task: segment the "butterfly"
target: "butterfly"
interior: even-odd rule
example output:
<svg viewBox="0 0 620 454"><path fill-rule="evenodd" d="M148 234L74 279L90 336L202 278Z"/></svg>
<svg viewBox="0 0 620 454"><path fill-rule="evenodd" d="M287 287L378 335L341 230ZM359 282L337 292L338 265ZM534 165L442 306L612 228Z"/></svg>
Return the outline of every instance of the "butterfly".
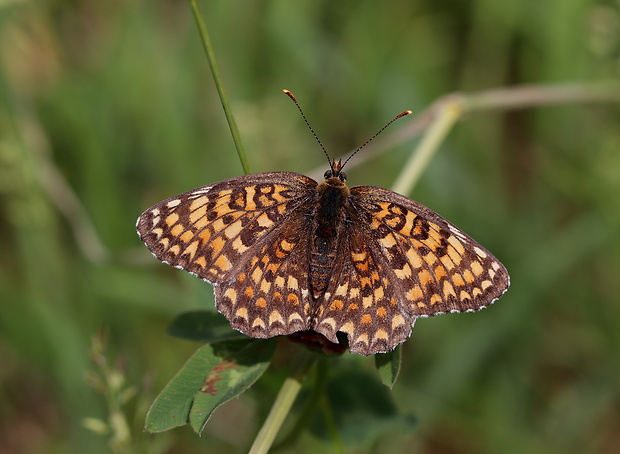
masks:
<svg viewBox="0 0 620 454"><path fill-rule="evenodd" d="M313 330L336 344L338 332L346 334L351 352L366 355L390 351L410 336L415 319L446 313L471 312L484 308L499 298L509 287L509 276L505 267L491 253L454 225L422 204L389 190L372 186L347 186L342 161L331 162L321 183L303 175L291 172L271 172L240 176L195 189L165 200L146 210L136 222L139 236L156 258L170 265L185 270L214 285L216 309L228 319L233 328L251 337L266 338Z"/></svg>

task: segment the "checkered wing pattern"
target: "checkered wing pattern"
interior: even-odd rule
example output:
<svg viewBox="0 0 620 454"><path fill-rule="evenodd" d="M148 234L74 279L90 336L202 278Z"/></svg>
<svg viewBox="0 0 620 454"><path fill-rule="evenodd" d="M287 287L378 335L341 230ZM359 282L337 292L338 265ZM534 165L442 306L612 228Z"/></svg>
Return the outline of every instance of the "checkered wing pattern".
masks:
<svg viewBox="0 0 620 454"><path fill-rule="evenodd" d="M274 172L237 177L197 189L163 201L145 211L137 221L137 230L142 240L156 257L166 263L189 272L215 285L216 306L229 320L232 327L250 336L264 338L310 329L307 270L307 244L310 237L304 229L304 214L317 182L300 174L285 172Z"/></svg>
<svg viewBox="0 0 620 454"><path fill-rule="evenodd" d="M385 189L367 186L351 187L350 222L348 234L339 245L339 266L318 310L315 329L334 342L336 331L348 333L351 351L367 355L391 350L409 337L415 319L451 312L471 312L484 308L502 295L509 286L509 277L505 268L493 255L456 227L428 208L401 195Z"/></svg>

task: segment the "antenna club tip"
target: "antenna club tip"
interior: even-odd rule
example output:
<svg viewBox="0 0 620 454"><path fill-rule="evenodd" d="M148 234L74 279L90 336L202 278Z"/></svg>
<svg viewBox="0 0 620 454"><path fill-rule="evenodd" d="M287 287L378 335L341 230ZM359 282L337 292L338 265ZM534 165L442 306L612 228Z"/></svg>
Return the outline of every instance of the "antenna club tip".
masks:
<svg viewBox="0 0 620 454"><path fill-rule="evenodd" d="M413 112L412 110L407 110L403 112L396 117L399 118L403 116L406 116L414 113Z"/></svg>
<svg viewBox="0 0 620 454"><path fill-rule="evenodd" d="M283 89L282 91L293 100L296 101L296 97L294 96L292 92L286 89Z"/></svg>

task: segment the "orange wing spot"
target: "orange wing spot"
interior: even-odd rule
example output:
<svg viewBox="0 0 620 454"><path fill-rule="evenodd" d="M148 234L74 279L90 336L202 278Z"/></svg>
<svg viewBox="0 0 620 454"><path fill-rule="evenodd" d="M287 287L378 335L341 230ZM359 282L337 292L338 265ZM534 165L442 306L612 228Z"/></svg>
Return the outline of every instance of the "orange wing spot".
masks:
<svg viewBox="0 0 620 454"><path fill-rule="evenodd" d="M471 295L467 292L463 290L462 290L459 295L459 297L461 301L468 300L468 299L470 300L472 299Z"/></svg>
<svg viewBox="0 0 620 454"><path fill-rule="evenodd" d="M236 221L228 226L225 230L225 234L227 238L231 239L236 237L241 233L242 229L242 225L241 221Z"/></svg>
<svg viewBox="0 0 620 454"><path fill-rule="evenodd" d="M172 213L166 217L165 221L168 226L171 227L175 224L176 224L179 218L178 214L174 213Z"/></svg>
<svg viewBox="0 0 620 454"><path fill-rule="evenodd" d="M492 282L488 280L486 280L481 283L481 288L483 291L492 286Z"/></svg>
<svg viewBox="0 0 620 454"><path fill-rule="evenodd" d="M353 343L354 344L361 343L368 344L368 335L364 333L357 337Z"/></svg>
<svg viewBox="0 0 620 454"><path fill-rule="evenodd" d="M236 290L230 287L225 291L224 296L225 297L231 300L233 303L236 302L237 297L237 293Z"/></svg>
<svg viewBox="0 0 620 454"><path fill-rule="evenodd" d="M476 261L477 262L472 262L470 267L475 276L477 276L477 277L484 273L484 270L480 263Z"/></svg>
<svg viewBox="0 0 620 454"><path fill-rule="evenodd" d="M228 271L233 268L231 263L226 256L222 254L218 257L214 263L214 265L220 269L222 271Z"/></svg>
<svg viewBox="0 0 620 454"><path fill-rule="evenodd" d="M393 234L389 234L383 238L377 240L386 248L389 248L396 245L398 243L397 242Z"/></svg>
<svg viewBox="0 0 620 454"><path fill-rule="evenodd" d="M394 316L392 320L392 329L394 329L405 324L405 320L403 316L399 314L399 315Z"/></svg>
<svg viewBox="0 0 620 454"><path fill-rule="evenodd" d="M204 256L200 256L193 261L193 263L202 267L203 268L207 267L206 266L206 261Z"/></svg>
<svg viewBox="0 0 620 454"><path fill-rule="evenodd" d="M251 276L250 276L253 281L258 284L261 280L263 276L263 271L259 268L258 267L253 269Z"/></svg>
<svg viewBox="0 0 620 454"><path fill-rule="evenodd" d="M295 305L299 305L299 297L295 294L293 293L289 293L287 296L287 303L290 304Z"/></svg>
<svg viewBox="0 0 620 454"><path fill-rule="evenodd" d="M176 244L171 247L170 246L169 252L173 253L175 255L179 255L180 251L180 246L177 244Z"/></svg>
<svg viewBox="0 0 620 454"><path fill-rule="evenodd" d="M295 321L300 320L298 321L303 322L303 320L301 316L298 312L293 312L289 317L288 321L290 325L293 321Z"/></svg>
<svg viewBox="0 0 620 454"><path fill-rule="evenodd" d="M397 302L396 298L395 297L391 297L390 300L390 305L392 306L396 306Z"/></svg>
<svg viewBox="0 0 620 454"><path fill-rule="evenodd" d="M476 287L476 288L473 289L472 293L474 297L476 297L482 294L483 293L480 289Z"/></svg>
<svg viewBox="0 0 620 454"><path fill-rule="evenodd" d="M354 252L352 252L351 255L353 261L356 262L363 262L365 261L367 257L367 253L365 252L358 253Z"/></svg>
<svg viewBox="0 0 620 454"><path fill-rule="evenodd" d="M257 224L262 227L271 227L274 223L265 212L264 214L259 215L257 219L256 220Z"/></svg>
<svg viewBox="0 0 620 454"><path fill-rule="evenodd" d="M162 249L167 249L169 246L170 241L169 238L163 237L159 242L159 244L164 248Z"/></svg>
<svg viewBox="0 0 620 454"><path fill-rule="evenodd" d="M264 308L263 309L267 307L267 302L265 298L261 297L260 297L256 300L255 305L262 308Z"/></svg>
<svg viewBox="0 0 620 454"><path fill-rule="evenodd" d="M383 329L378 329L374 335L374 339L388 340L388 336L387 332Z"/></svg>
<svg viewBox="0 0 620 454"><path fill-rule="evenodd" d="M492 269L488 269L488 274L490 278L490 279L494 279L494 278L496 274L496 272Z"/></svg>
<svg viewBox="0 0 620 454"><path fill-rule="evenodd" d="M275 323L279 323L283 325L285 324L285 323L281 315L278 311L275 310L271 312L269 319L269 325L273 325Z"/></svg>
<svg viewBox="0 0 620 454"><path fill-rule="evenodd" d="M447 270L451 270L456 266L450 257L449 253L448 255L441 256L440 260Z"/></svg>
<svg viewBox="0 0 620 454"><path fill-rule="evenodd" d="M296 244L297 243L292 243L286 240L282 240L280 244L281 249L287 252L291 252Z"/></svg>
<svg viewBox="0 0 620 454"><path fill-rule="evenodd" d="M424 295L422 290L420 286L416 285L405 294L406 299L413 301L416 300L422 299Z"/></svg>
<svg viewBox="0 0 620 454"><path fill-rule="evenodd" d="M263 329L265 328L265 324L263 320L257 317L258 318L255 318L252 324L252 328L254 328L258 327Z"/></svg>
<svg viewBox="0 0 620 454"><path fill-rule="evenodd" d="M343 309L344 308L344 304L342 300L335 300L331 303L330 307L330 310L339 311Z"/></svg>
<svg viewBox="0 0 620 454"><path fill-rule="evenodd" d="M363 272L367 271L369 268L369 263L366 261L362 262L355 262L355 266L358 271Z"/></svg>
<svg viewBox="0 0 620 454"><path fill-rule="evenodd" d="M281 293L276 291L272 295L272 299L273 297L274 302L278 303L282 302L283 298Z"/></svg>
<svg viewBox="0 0 620 454"><path fill-rule="evenodd" d="M377 308L377 315L382 318L386 316L387 315L387 311L385 307L381 307Z"/></svg>
<svg viewBox="0 0 620 454"><path fill-rule="evenodd" d="M360 289L358 288L351 288L350 290L349 297L352 298L356 298L360 296Z"/></svg>
<svg viewBox="0 0 620 454"><path fill-rule="evenodd" d="M434 271L435 277L437 281L441 280L443 277L447 276L447 273L445 268L440 265L441 266L437 266Z"/></svg>
<svg viewBox="0 0 620 454"><path fill-rule="evenodd" d="M333 331L335 328L336 322L334 318L329 317L321 321L320 325L326 325L330 327Z"/></svg>
<svg viewBox="0 0 620 454"><path fill-rule="evenodd" d="M243 272L239 274L237 278L237 282L244 283L247 277L247 276L245 272Z"/></svg>
<svg viewBox="0 0 620 454"><path fill-rule="evenodd" d="M187 254L189 255L189 261L193 260L194 255L196 254L199 243L198 241L195 241L188 246L187 246L183 252L184 255Z"/></svg>
<svg viewBox="0 0 620 454"><path fill-rule="evenodd" d="M269 263L266 268L265 271L266 273L271 272L274 274L277 272L281 264L279 263Z"/></svg>
<svg viewBox="0 0 620 454"><path fill-rule="evenodd" d="M443 291L444 295L446 298L450 295L457 297L453 286L449 281L445 281L443 287Z"/></svg>
<svg viewBox="0 0 620 454"><path fill-rule="evenodd" d="M465 252L464 246L463 246L462 242L457 239L456 236L452 235L448 238L448 243L453 247L458 254L462 256Z"/></svg>
<svg viewBox="0 0 620 454"><path fill-rule="evenodd" d="M181 233L185 231L185 227L180 224L177 224L173 226L170 232L174 237L177 237L181 235Z"/></svg>
<svg viewBox="0 0 620 454"><path fill-rule="evenodd" d="M194 234L192 231L188 230L185 231L185 232L180 235L180 238L183 242L187 243L193 239L194 238Z"/></svg>
<svg viewBox="0 0 620 454"><path fill-rule="evenodd" d="M345 296L347 293L348 285L346 282L344 285L338 286L335 292L334 293L335 296Z"/></svg>
<svg viewBox="0 0 620 454"><path fill-rule="evenodd" d="M442 302L442 300L441 296L435 293L431 296L430 301L431 306L432 306L436 304Z"/></svg>
<svg viewBox="0 0 620 454"><path fill-rule="evenodd" d="M417 305L417 307L423 309L427 307L427 305L426 304L422 302L418 302Z"/></svg>
<svg viewBox="0 0 620 454"><path fill-rule="evenodd" d="M290 275L288 277L287 287L291 289L297 289L299 288L299 284L297 279L294 276Z"/></svg>
<svg viewBox="0 0 620 454"><path fill-rule="evenodd" d="M475 280L475 278L472 273L469 269L465 269L463 273L463 276L465 280L468 284L472 284Z"/></svg>
<svg viewBox="0 0 620 454"><path fill-rule="evenodd" d="M246 195L245 200L245 205L244 209L248 211L251 211L256 210L256 205L253 199L256 193L256 187L254 186L249 186L245 188ZM241 205L243 206L243 201L242 199Z"/></svg>
<svg viewBox="0 0 620 454"><path fill-rule="evenodd" d="M453 283L457 286L464 286L465 284L465 282L460 274L456 273L451 276Z"/></svg>
<svg viewBox="0 0 620 454"><path fill-rule="evenodd" d="M211 230L209 229L203 229L198 235L198 236L202 241L203 244L207 243L210 241L211 235Z"/></svg>
<svg viewBox="0 0 620 454"><path fill-rule="evenodd" d="M284 277L280 276L277 276L274 282L277 287L283 288L285 285L285 281Z"/></svg>
<svg viewBox="0 0 620 454"><path fill-rule="evenodd" d="M372 296L362 297L362 304L364 308L367 308L373 305L375 300L374 299Z"/></svg>
<svg viewBox="0 0 620 454"><path fill-rule="evenodd" d="M384 288L382 286L377 288L376 288L374 292L374 299L376 300L380 300L384 298L385 294Z"/></svg>
<svg viewBox="0 0 620 454"><path fill-rule="evenodd" d="M361 276L360 279L360 283L361 287L371 286L371 278L369 277L365 277Z"/></svg>
<svg viewBox="0 0 620 454"><path fill-rule="evenodd" d="M426 270L423 270L418 273L418 278L422 286L425 286L433 282L434 282L434 280L431 274Z"/></svg>
<svg viewBox="0 0 620 454"><path fill-rule="evenodd" d="M348 322L344 324L339 328L339 331L343 332L349 335L350 336L354 333L355 329L355 327L353 323L352 322Z"/></svg>
<svg viewBox="0 0 620 454"><path fill-rule="evenodd" d="M151 231L157 238L159 238L161 237L163 233L163 229L159 228L156 228Z"/></svg>
<svg viewBox="0 0 620 454"><path fill-rule="evenodd" d="M254 287L247 286L249 287L246 287L243 293L247 298L251 298L254 296L255 292L253 288Z"/></svg>
<svg viewBox="0 0 620 454"><path fill-rule="evenodd" d="M235 312L235 316L238 317L240 317L246 320L247 322L248 318L248 313L247 308L243 307L241 307Z"/></svg>
<svg viewBox="0 0 620 454"><path fill-rule="evenodd" d="M354 310L358 310L359 308L359 307L356 303L352 303L348 306L347 310L351 311Z"/></svg>
<svg viewBox="0 0 620 454"><path fill-rule="evenodd" d="M192 225L197 225L199 221L207 221L205 217L207 212L206 205L204 204L196 204L197 201L204 199L207 197L202 197L197 199L192 203L190 207L190 211L189 220ZM196 205L196 208L193 207Z"/></svg>
<svg viewBox="0 0 620 454"><path fill-rule="evenodd" d="M211 242L211 246L213 250L217 253L220 253L223 249L225 245L225 241L222 237L217 237Z"/></svg>
<svg viewBox="0 0 620 454"><path fill-rule="evenodd" d="M271 286L272 285L270 281L266 280L262 280L260 283L260 291L265 294L269 294Z"/></svg>
<svg viewBox="0 0 620 454"><path fill-rule="evenodd" d="M239 254L243 254L245 251L249 249L249 247L245 246L242 241L240 237L238 237L230 244L232 244L232 248Z"/></svg>
<svg viewBox="0 0 620 454"><path fill-rule="evenodd" d="M397 278L405 280L406 279L410 278L412 275L412 270L410 266L406 263L405 262L402 269L395 269L393 270Z"/></svg>
<svg viewBox="0 0 620 454"><path fill-rule="evenodd" d="M448 247L447 252L448 250L448 254L451 258L455 264L460 264L463 260L462 256L458 254L457 250L452 247Z"/></svg>
<svg viewBox="0 0 620 454"><path fill-rule="evenodd" d="M406 255L407 259L412 266L417 269L422 267L422 258L418 252L415 247L411 247L406 251Z"/></svg>

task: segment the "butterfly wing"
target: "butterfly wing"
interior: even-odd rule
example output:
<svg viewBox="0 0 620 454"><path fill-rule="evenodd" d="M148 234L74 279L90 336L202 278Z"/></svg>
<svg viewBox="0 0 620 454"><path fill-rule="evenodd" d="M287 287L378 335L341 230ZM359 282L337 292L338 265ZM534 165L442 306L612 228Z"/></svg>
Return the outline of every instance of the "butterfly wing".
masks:
<svg viewBox="0 0 620 454"><path fill-rule="evenodd" d="M470 312L484 308L502 295L509 286L509 277L506 269L492 254L455 226L428 208L395 192L376 187L360 186L351 188L350 221L349 233L340 246L342 261L341 269L335 271L333 283L328 289L315 323L317 330L333 340L336 330L348 333L351 351L365 355L388 351L409 337L412 325L417 317L426 317L449 312Z"/></svg>
<svg viewBox="0 0 620 454"><path fill-rule="evenodd" d="M317 184L314 180L299 174L287 172L273 172L238 177L196 189L163 201L146 210L138 219L137 230L142 240L156 257L166 263L189 272L215 285L216 306L229 320L234 328L254 337L270 337L307 328L309 307L301 301L308 301L308 282L299 276L307 276L307 270L299 269L306 261L308 235L302 236L307 209Z"/></svg>

